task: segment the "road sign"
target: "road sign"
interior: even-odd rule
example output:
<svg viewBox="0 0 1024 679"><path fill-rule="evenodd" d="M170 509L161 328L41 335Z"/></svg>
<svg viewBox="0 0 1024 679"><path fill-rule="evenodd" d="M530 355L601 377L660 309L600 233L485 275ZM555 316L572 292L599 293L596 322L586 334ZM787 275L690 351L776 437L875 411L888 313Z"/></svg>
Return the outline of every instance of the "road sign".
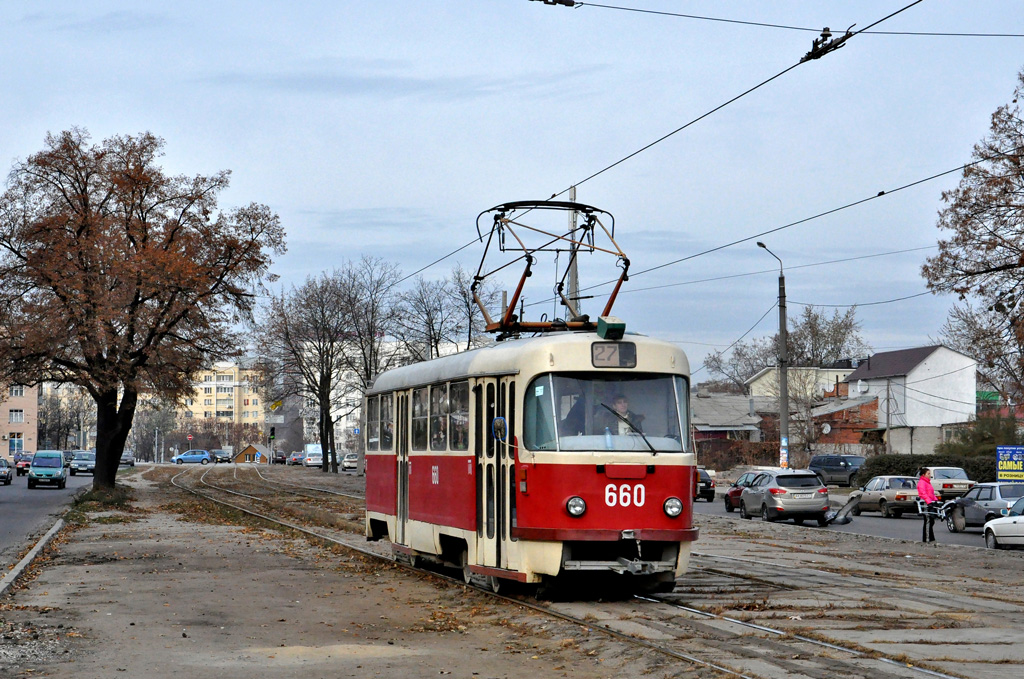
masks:
<svg viewBox="0 0 1024 679"><path fill-rule="evenodd" d="M256 451L255 456L255 458L257 462L259 461L261 457L261 453L260 451Z"/></svg>
<svg viewBox="0 0 1024 679"><path fill-rule="evenodd" d="M190 434L188 435L187 436L187 440L189 441L193 440L193 436Z"/></svg>

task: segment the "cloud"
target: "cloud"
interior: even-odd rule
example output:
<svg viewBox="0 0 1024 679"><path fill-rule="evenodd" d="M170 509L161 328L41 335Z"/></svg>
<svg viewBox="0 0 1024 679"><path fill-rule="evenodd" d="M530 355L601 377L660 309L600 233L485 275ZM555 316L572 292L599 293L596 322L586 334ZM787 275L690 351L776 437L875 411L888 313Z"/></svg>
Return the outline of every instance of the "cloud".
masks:
<svg viewBox="0 0 1024 679"><path fill-rule="evenodd" d="M125 10L120 10L85 19L66 21L54 27L58 30L92 35L97 34L129 33L159 28L164 28L173 22L167 15ZM43 17L35 14L33 22Z"/></svg>
<svg viewBox="0 0 1024 679"><path fill-rule="evenodd" d="M558 73L525 73L504 77L487 75L435 76L412 74L413 63L379 61L295 68L274 73L259 71L244 72L240 71L222 73L206 78L205 82L221 87L251 88L297 94L357 98L366 97L392 99L414 98L444 102L456 102L516 94L542 98L566 96L571 90L578 95L589 78L606 69L593 67Z"/></svg>

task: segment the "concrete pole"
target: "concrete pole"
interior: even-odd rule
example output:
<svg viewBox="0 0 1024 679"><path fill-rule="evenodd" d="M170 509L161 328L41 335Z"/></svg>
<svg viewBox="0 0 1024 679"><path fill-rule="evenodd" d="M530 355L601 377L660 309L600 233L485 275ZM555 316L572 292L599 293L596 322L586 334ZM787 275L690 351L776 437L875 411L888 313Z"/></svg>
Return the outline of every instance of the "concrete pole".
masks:
<svg viewBox="0 0 1024 679"><path fill-rule="evenodd" d="M789 411L788 384L788 337L786 311L785 277L782 260L776 255L762 242L757 242L757 246L764 249L780 262L779 283L779 337L780 399L780 456L779 467L788 467L789 427Z"/></svg>

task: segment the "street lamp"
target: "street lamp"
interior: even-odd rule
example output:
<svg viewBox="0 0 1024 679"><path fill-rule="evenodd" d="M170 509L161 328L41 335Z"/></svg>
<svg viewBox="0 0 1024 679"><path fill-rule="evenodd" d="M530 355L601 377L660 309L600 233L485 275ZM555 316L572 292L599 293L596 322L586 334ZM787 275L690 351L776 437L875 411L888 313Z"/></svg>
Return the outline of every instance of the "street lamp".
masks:
<svg viewBox="0 0 1024 679"><path fill-rule="evenodd" d="M780 262L779 285L779 345L780 385L780 467L788 467L789 411L788 384L787 370L788 366L788 343L786 309L785 280L782 260L776 255L762 242L758 241L757 246L764 249Z"/></svg>

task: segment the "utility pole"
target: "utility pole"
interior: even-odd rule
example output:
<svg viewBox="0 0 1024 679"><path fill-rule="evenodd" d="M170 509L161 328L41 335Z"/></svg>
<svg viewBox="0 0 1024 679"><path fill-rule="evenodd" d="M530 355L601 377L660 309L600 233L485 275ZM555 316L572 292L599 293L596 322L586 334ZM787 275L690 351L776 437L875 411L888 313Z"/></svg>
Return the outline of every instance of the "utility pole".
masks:
<svg viewBox="0 0 1024 679"><path fill-rule="evenodd" d="M886 428L885 433L886 455L891 454L891 441L890 437L891 419L891 379L887 379L886 388Z"/></svg>
<svg viewBox="0 0 1024 679"><path fill-rule="evenodd" d="M569 265L568 284L568 299L574 305L569 310L570 314L579 315L580 311L578 306L579 286L577 262L576 258L572 257ZM569 232L575 234L575 230L577 226L577 211L572 209L569 213ZM569 200L576 203L576 186L570 187Z"/></svg>
<svg viewBox="0 0 1024 679"><path fill-rule="evenodd" d="M782 260L776 255L762 242L757 242L758 247L762 248L778 260L780 265L779 284L779 324L780 410L780 467L788 467L789 420L788 377L787 373L788 363L788 340L786 310L785 280Z"/></svg>

